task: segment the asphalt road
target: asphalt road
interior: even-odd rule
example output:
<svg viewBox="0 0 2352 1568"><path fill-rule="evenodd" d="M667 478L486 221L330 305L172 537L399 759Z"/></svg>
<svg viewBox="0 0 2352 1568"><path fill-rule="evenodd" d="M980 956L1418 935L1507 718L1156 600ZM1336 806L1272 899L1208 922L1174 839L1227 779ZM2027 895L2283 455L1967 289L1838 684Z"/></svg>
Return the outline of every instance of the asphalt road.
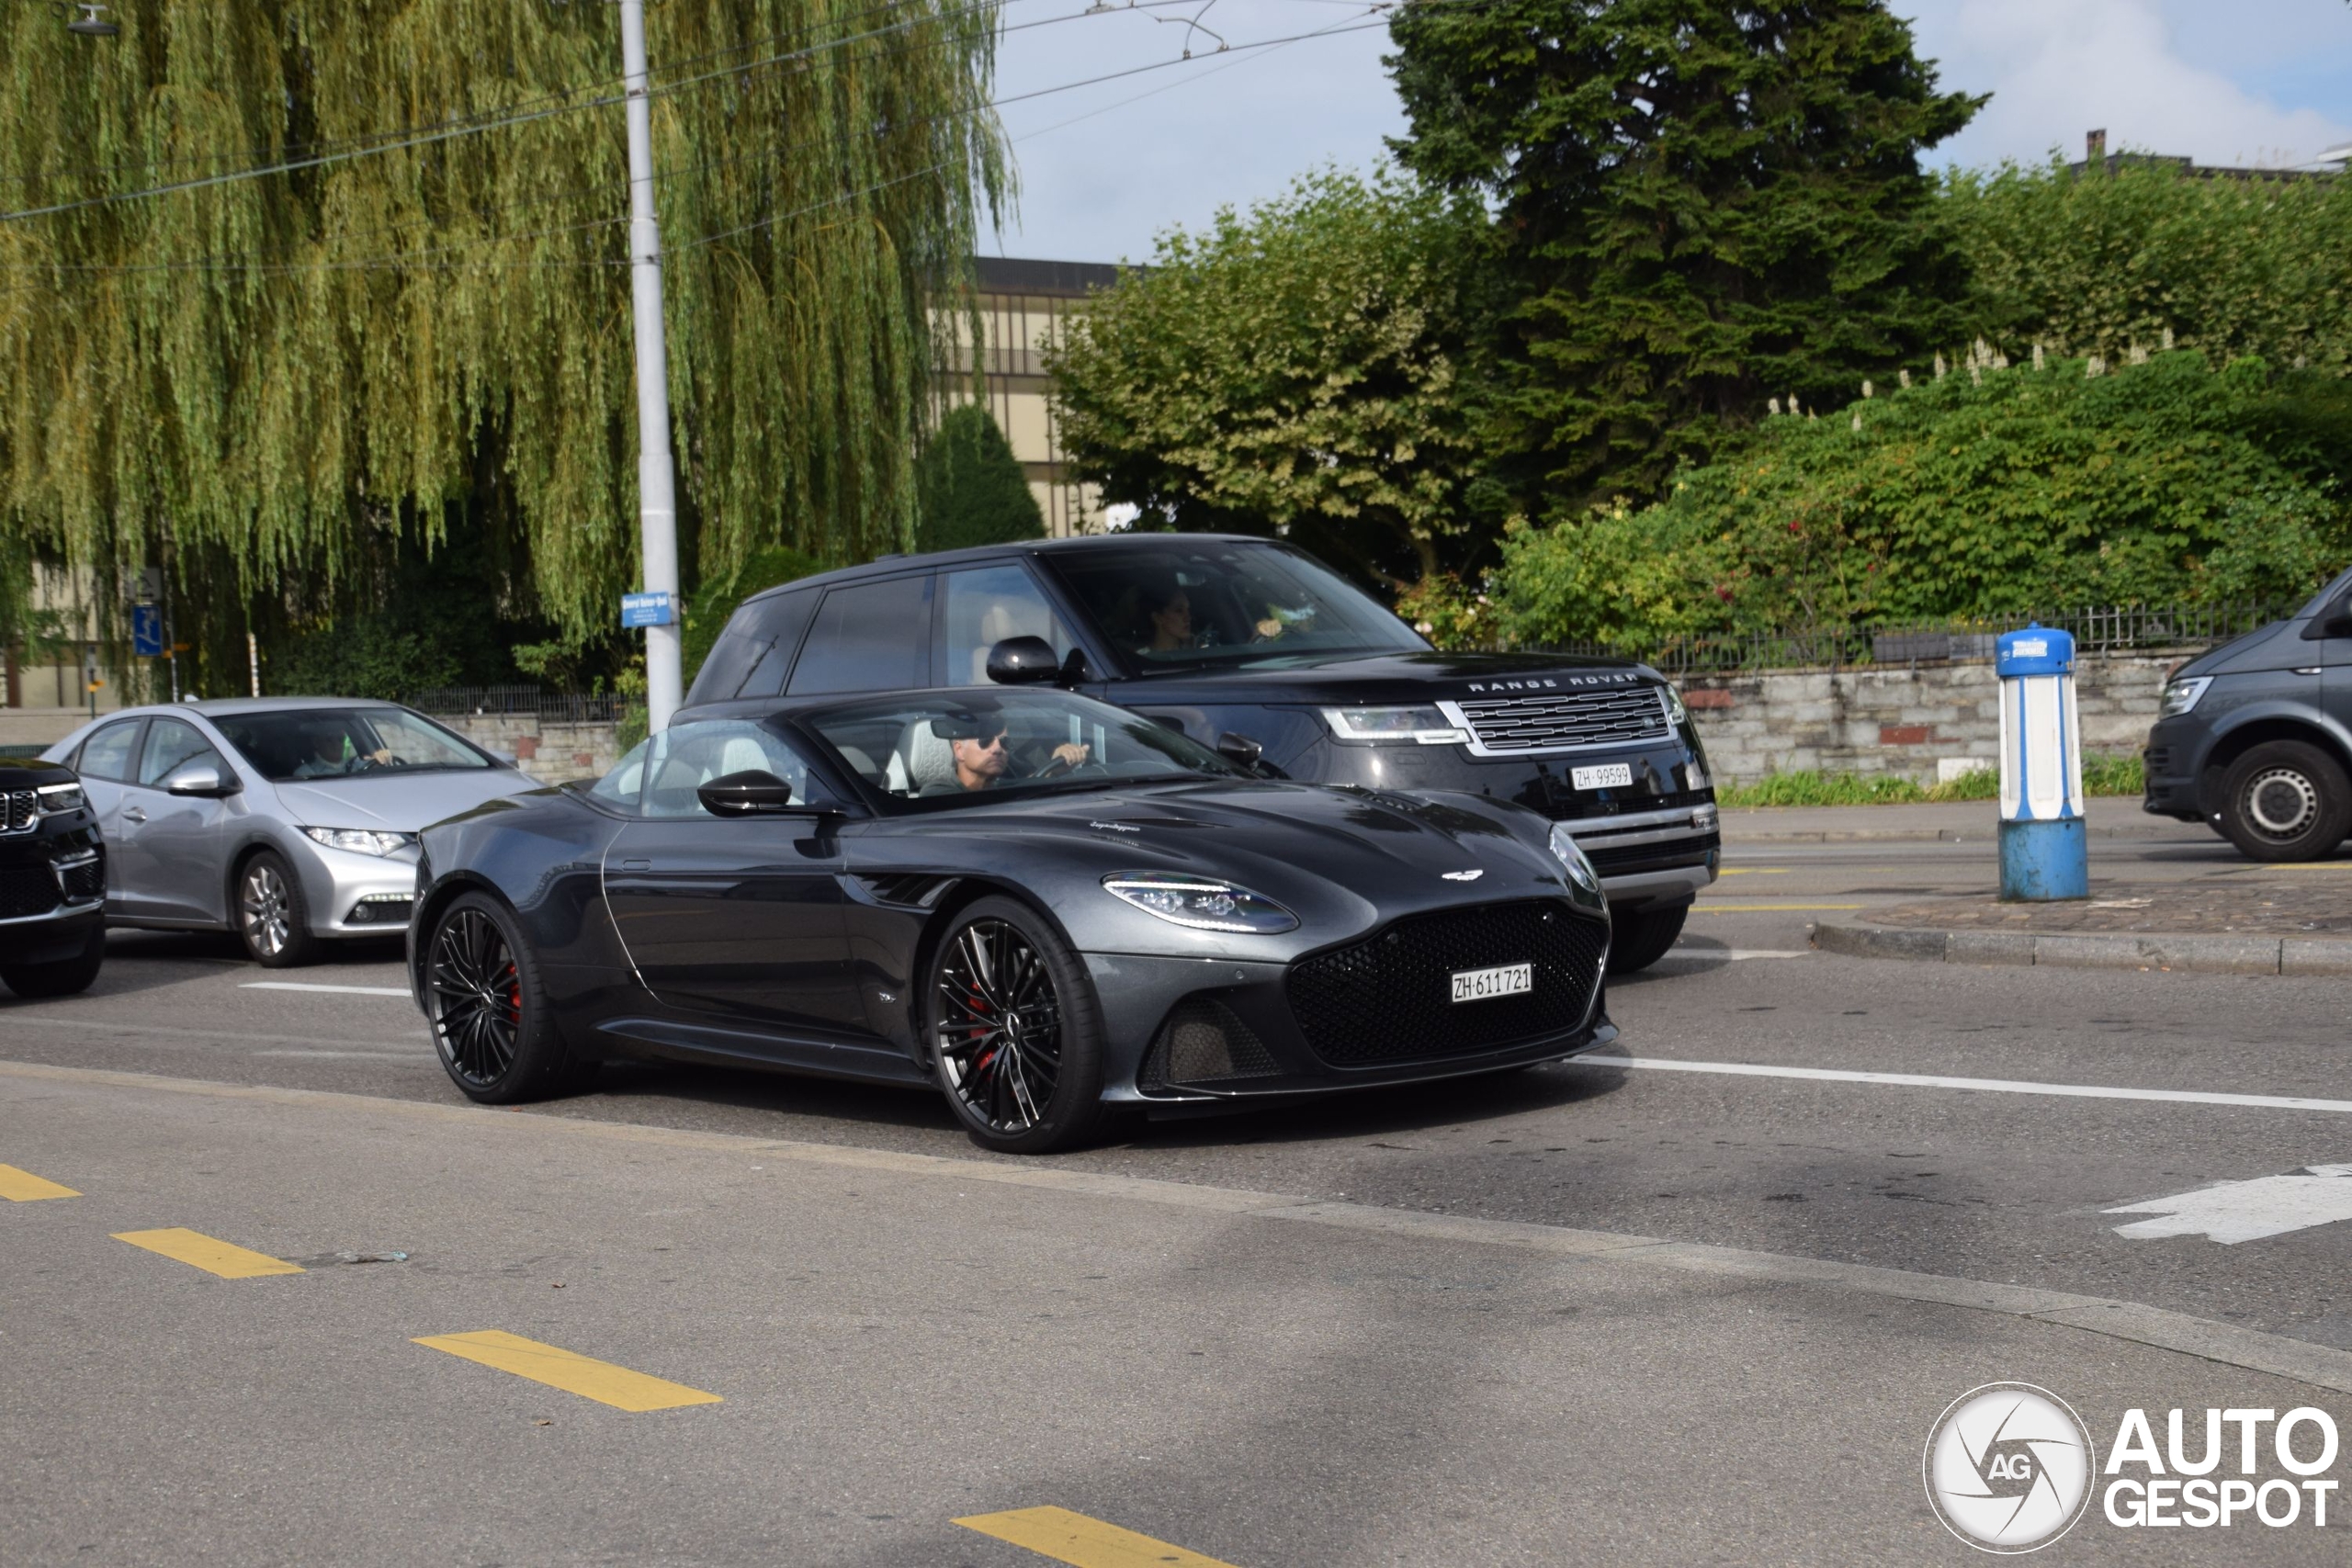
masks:
<svg viewBox="0 0 2352 1568"><path fill-rule="evenodd" d="M1233 1563L1965 1561L1925 1508L1917 1453L1936 1411L1973 1383L2022 1377L2075 1398L2104 1445L2123 1407L2320 1405L2352 1424L2352 1396L2122 1338L1839 1288L1873 1269L2134 1303L2326 1350L2352 1350L2352 1248L2340 1221L2242 1242L2121 1236L2114 1207L2352 1161L2352 1095L2341 981L1905 964L1807 953L1804 929L1827 910L1991 886L1991 833L1979 841L1741 840L1679 951L1655 972L1611 987L1623 1060L1150 1130L1049 1165L1064 1190L1013 1186L1031 1167L978 1154L927 1096L681 1066L612 1068L598 1092L509 1116L457 1110L388 948L289 974L246 966L224 940L118 932L98 987L71 1001L0 1004L0 1060L365 1099L220 1095L0 1069L0 1158L84 1195L0 1207L0 1548L25 1561L172 1561L174 1540L235 1561L1037 1562L950 1519L1051 1504ZM410 1341L495 1327L720 1393L725 1404L626 1416L547 1392L519 1403L495 1375ZM1569 1260L1427 1229L1431 1216L1635 1235L1849 1269L1769 1284ZM178 1224L283 1258L398 1247L412 1260L224 1283L109 1238ZM2346 877L2352 866L2252 870L2207 832L2098 841L2095 875L2141 885L2210 876ZM2184 1561L2342 1561L2319 1531L2244 1530L2164 1538ZM1239 1217L1256 1203L1361 1205L1355 1230ZM2093 1561L2144 1560L2145 1542L2093 1518L2063 1549Z"/></svg>

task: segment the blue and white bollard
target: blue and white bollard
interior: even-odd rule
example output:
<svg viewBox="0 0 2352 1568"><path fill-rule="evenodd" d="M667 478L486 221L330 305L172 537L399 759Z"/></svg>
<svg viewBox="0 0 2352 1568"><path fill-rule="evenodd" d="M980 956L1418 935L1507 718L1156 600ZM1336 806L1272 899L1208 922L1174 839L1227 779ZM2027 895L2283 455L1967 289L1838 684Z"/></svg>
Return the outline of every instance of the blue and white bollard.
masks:
<svg viewBox="0 0 2352 1568"><path fill-rule="evenodd" d="M2070 633L2030 624L2027 629L2002 634L1996 640L1996 672L2001 683L2000 820L1999 824L2000 897L2006 901L2051 901L2088 897L2087 848L2074 675L2074 640Z"/></svg>

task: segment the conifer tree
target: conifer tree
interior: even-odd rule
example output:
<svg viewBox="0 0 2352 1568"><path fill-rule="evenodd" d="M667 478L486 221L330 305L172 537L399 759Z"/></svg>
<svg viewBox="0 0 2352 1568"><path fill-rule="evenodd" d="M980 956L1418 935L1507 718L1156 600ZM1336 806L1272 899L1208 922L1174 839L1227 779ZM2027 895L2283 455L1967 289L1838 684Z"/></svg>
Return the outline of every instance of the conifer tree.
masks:
<svg viewBox="0 0 2352 1568"><path fill-rule="evenodd" d="M919 547L933 551L1041 537L1046 534L1043 514L1005 435L984 405L967 401L946 412L918 463Z"/></svg>
<svg viewBox="0 0 2352 1568"><path fill-rule="evenodd" d="M1914 55L1909 28L1879 0L1511 0L1474 6L1422 0L1397 12L1391 61L1410 132L1391 145L1408 167L1449 187L1479 191L1497 211L1498 258L1514 301L1498 321L1493 372L1481 390L1488 436L1521 509L1555 516L1613 496L1653 497L1677 460L1705 457L1725 430L1751 423L1772 395L1825 410L1848 400L1860 378L1949 339L1966 282L1957 253L1932 216L1933 183L1918 170L1918 153L1961 129L1984 100L1939 91L1931 65Z"/></svg>

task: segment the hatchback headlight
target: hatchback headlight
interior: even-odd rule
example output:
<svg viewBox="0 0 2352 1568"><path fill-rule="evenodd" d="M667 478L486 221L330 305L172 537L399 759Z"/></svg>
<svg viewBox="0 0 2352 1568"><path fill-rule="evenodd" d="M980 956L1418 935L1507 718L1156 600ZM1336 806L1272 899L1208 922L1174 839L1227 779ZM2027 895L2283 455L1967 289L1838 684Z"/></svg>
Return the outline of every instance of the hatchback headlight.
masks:
<svg viewBox="0 0 2352 1568"><path fill-rule="evenodd" d="M1168 874L1118 874L1103 878L1104 888L1127 903L1170 922L1192 929L1273 935L1297 928L1297 917L1270 898L1222 880Z"/></svg>
<svg viewBox="0 0 2352 1568"><path fill-rule="evenodd" d="M81 810L85 806L85 796L80 784L59 784L36 787L38 812L44 817L61 815Z"/></svg>
<svg viewBox="0 0 2352 1568"><path fill-rule="evenodd" d="M1435 705L1337 707L1321 709L1323 717L1340 738L1351 740L1396 743L1459 744L1469 737Z"/></svg>
<svg viewBox="0 0 2352 1568"><path fill-rule="evenodd" d="M1555 823L1550 833L1550 848L1561 863L1577 902L1596 907L1606 904L1599 874L1565 823Z"/></svg>
<svg viewBox="0 0 2352 1568"><path fill-rule="evenodd" d="M2166 718L2190 713L2211 682L2213 677L2194 677L2175 680L2165 684L2160 701L2158 718Z"/></svg>
<svg viewBox="0 0 2352 1568"><path fill-rule="evenodd" d="M326 847L379 856L389 856L414 841L413 835L369 829L340 829L305 827L301 830L307 837Z"/></svg>

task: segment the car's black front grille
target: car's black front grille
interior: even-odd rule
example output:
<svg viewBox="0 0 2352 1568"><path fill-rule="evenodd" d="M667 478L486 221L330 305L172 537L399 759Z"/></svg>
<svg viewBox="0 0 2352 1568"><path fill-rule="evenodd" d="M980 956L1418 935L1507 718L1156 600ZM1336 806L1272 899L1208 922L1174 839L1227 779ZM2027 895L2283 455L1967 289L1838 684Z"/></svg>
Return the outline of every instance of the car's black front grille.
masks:
<svg viewBox="0 0 2352 1568"><path fill-rule="evenodd" d="M22 919L47 913L60 905L60 890L56 875L47 865L0 868L0 919Z"/></svg>
<svg viewBox="0 0 2352 1568"><path fill-rule="evenodd" d="M1515 754L1558 749L1629 744L1666 739L1670 732L1660 688L1646 683L1627 686L1460 702L1459 707L1480 745L1487 751Z"/></svg>
<svg viewBox="0 0 2352 1568"><path fill-rule="evenodd" d="M1291 967L1286 985L1294 1016L1311 1047L1327 1063L1348 1066L1472 1054L1574 1029L1583 1020L1598 983L1606 943L1604 928L1559 901L1536 900L1408 916L1362 942L1300 960ZM1532 986L1528 993L1459 1003L1451 1000L1453 973L1531 964Z"/></svg>
<svg viewBox="0 0 2352 1568"><path fill-rule="evenodd" d="M1720 846L1720 834L1713 831L1664 841L1621 846L1585 846L1588 858L1602 876L1617 876L1702 864Z"/></svg>
<svg viewBox="0 0 2352 1568"><path fill-rule="evenodd" d="M2150 747L2145 750L2143 756L2143 775L2148 776L2157 776L2168 773L2172 765L2169 747Z"/></svg>
<svg viewBox="0 0 2352 1568"><path fill-rule="evenodd" d="M59 873L66 902L76 904L87 903L101 898L105 889L105 867L102 860L95 858L86 862L62 868Z"/></svg>
<svg viewBox="0 0 2352 1568"><path fill-rule="evenodd" d="M36 790L0 792L0 831L14 832L27 830L38 821L38 797Z"/></svg>

